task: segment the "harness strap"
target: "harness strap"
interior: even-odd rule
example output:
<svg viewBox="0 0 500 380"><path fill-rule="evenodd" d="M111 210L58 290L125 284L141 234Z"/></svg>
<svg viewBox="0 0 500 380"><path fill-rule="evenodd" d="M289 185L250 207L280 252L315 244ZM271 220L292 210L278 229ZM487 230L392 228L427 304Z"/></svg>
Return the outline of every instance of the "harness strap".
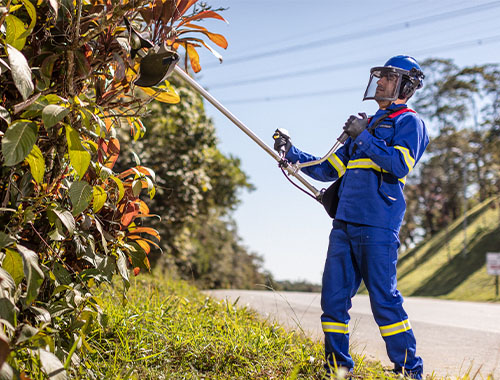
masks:
<svg viewBox="0 0 500 380"><path fill-rule="evenodd" d="M404 113L409 112L415 113L417 112L409 108L405 107L403 108L398 110L391 114L387 116L392 119Z"/></svg>

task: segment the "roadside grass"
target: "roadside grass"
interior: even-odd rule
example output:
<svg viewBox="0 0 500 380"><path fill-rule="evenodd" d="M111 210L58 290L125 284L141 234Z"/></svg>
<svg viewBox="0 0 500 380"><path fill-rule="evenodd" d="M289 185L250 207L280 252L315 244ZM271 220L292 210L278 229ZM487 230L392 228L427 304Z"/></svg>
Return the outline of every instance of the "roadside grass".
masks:
<svg viewBox="0 0 500 380"><path fill-rule="evenodd" d="M460 217L443 230L432 237L423 241L415 247L402 253L398 261L398 288L404 296L417 296L469 301L477 301L500 302L500 298L495 293L495 276L489 275L486 269L486 252L500 252L500 209L498 197L492 197L469 210L466 214L467 222L466 235L466 247L464 251L464 218ZM360 293L368 294L364 283L360 289Z"/></svg>
<svg viewBox="0 0 500 380"><path fill-rule="evenodd" d="M103 327L96 325L84 345L81 364L72 377L80 379L320 379L323 373L323 344L313 341L296 331L287 331L278 325L263 320L253 311L226 301L220 301L207 297L195 288L182 281L174 281L156 272L154 276L142 275L132 279L127 302L122 304L119 286L102 287L100 291L101 303L105 316L101 322ZM364 379L399 379L395 375L383 368L380 363L373 363L360 356L353 355L356 363L355 378Z"/></svg>
<svg viewBox="0 0 500 380"><path fill-rule="evenodd" d="M491 198L474 207L467 213L466 250L464 251L463 217L456 220L449 227L430 239L404 254L399 261L398 272L398 288L405 296L427 296L458 300L479 301L500 301L495 295L494 276L488 275L486 269L486 252L499 251L500 243L500 212L496 198Z"/></svg>

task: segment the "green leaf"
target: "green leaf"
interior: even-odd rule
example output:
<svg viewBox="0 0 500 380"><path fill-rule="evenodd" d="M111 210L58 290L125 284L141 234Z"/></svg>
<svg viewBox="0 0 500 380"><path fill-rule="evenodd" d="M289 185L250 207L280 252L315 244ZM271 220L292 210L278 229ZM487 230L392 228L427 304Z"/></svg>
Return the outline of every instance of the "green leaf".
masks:
<svg viewBox="0 0 500 380"><path fill-rule="evenodd" d="M30 167L31 173L36 182L40 184L43 183L43 177L45 173L45 163L43 155L41 151L37 145L34 145L30 153L27 157L26 160Z"/></svg>
<svg viewBox="0 0 500 380"><path fill-rule="evenodd" d="M2 290L7 289L9 293L14 293L14 292L16 288L15 282L10 273L3 268L0 268L0 277L1 281L0 282L2 285Z"/></svg>
<svg viewBox="0 0 500 380"><path fill-rule="evenodd" d="M107 194L104 189L100 186L94 186L93 189L93 209L96 214L103 206L107 198Z"/></svg>
<svg viewBox="0 0 500 380"><path fill-rule="evenodd" d="M23 259L23 266L24 272L27 282L26 304L30 304L38 295L38 291L44 279L44 275L38 263L38 255L34 252L27 248L17 243L17 250L21 255Z"/></svg>
<svg viewBox="0 0 500 380"><path fill-rule="evenodd" d="M128 289L130 285L129 278L129 276L127 266L127 260L125 254L119 249L117 249L117 253L118 257L117 256L116 263L117 269L119 273L123 280L125 287Z"/></svg>
<svg viewBox="0 0 500 380"><path fill-rule="evenodd" d="M24 277L23 266L23 262L22 258L18 252L10 249L6 249L5 256L2 264L2 268L6 270L11 275L16 287L20 284Z"/></svg>
<svg viewBox="0 0 500 380"><path fill-rule="evenodd" d="M31 70L27 61L24 55L17 49L11 45L7 44L7 50L9 62L14 83L17 88L25 101L32 94L34 90L34 86L31 77Z"/></svg>
<svg viewBox="0 0 500 380"><path fill-rule="evenodd" d="M88 206L92 198L92 194L93 190L91 186L85 181L77 181L73 182L69 190L69 196L73 206L72 214L75 216L79 214L85 210Z"/></svg>
<svg viewBox="0 0 500 380"><path fill-rule="evenodd" d="M6 43L11 45L18 50L22 50L25 44L26 40L26 36L23 37L23 34L27 31L27 27L20 19L10 13L5 19L6 27Z"/></svg>
<svg viewBox="0 0 500 380"><path fill-rule="evenodd" d="M90 153L83 147L80 137L79 133L68 125L66 125L66 134L69 154L71 163L76 172L81 179L87 170L90 163L91 157Z"/></svg>
<svg viewBox="0 0 500 380"><path fill-rule="evenodd" d="M42 115L42 119L44 124L47 129L55 125L62 120L69 114L70 110L69 108L54 104L48 104L43 110Z"/></svg>
<svg viewBox="0 0 500 380"><path fill-rule="evenodd" d="M4 248L10 245L14 242L17 241L9 235L1 231L0 232L0 249Z"/></svg>
<svg viewBox="0 0 500 380"><path fill-rule="evenodd" d="M37 138L37 125L29 120L17 120L8 127L2 140L2 151L4 158L4 166L13 166L24 160L24 159L32 150Z"/></svg>
<svg viewBox="0 0 500 380"><path fill-rule="evenodd" d="M1 118L7 122L9 124L11 124L11 117L9 112L4 107L0 106L0 118Z"/></svg>
<svg viewBox="0 0 500 380"><path fill-rule="evenodd" d="M67 373L64 369L64 367L60 360L52 353L43 349L39 349L36 351L31 351L39 355L42 369L50 380L64 380L68 379Z"/></svg>
<svg viewBox="0 0 500 380"><path fill-rule="evenodd" d="M110 177L116 184L118 188L119 192L117 203L120 202L123 197L125 193L125 191L123 183L120 179L115 176L111 175Z"/></svg>
<svg viewBox="0 0 500 380"><path fill-rule="evenodd" d="M73 215L67 210L61 208L57 208L52 210L57 216L67 229L71 236L72 235L73 235L75 228L76 224ZM71 198L71 193L70 196ZM62 231L62 226L61 229Z"/></svg>
<svg viewBox="0 0 500 380"><path fill-rule="evenodd" d="M8 363L4 363L3 366L0 367L0 380L9 380L16 379L16 376L12 368Z"/></svg>
<svg viewBox="0 0 500 380"><path fill-rule="evenodd" d="M133 181L132 186L132 190L133 194L135 197L139 196L140 193L142 188L142 184L140 179L137 179Z"/></svg>
<svg viewBox="0 0 500 380"><path fill-rule="evenodd" d="M99 221L96 217L94 220L96 225L96 227L99 232L101 236L101 242L105 253L108 253L107 242L107 240L105 239L101 223Z"/></svg>
<svg viewBox="0 0 500 380"><path fill-rule="evenodd" d="M31 19L30 24L27 31L20 37L25 38L31 33L31 32L35 26L36 22L36 10L34 5L28 0L21 0L25 7Z"/></svg>

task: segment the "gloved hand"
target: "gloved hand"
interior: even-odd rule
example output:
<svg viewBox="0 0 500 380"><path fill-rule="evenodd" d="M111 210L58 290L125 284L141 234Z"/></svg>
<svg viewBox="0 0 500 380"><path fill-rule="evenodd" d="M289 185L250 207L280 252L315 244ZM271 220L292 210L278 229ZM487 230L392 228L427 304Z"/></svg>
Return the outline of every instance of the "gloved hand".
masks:
<svg viewBox="0 0 500 380"><path fill-rule="evenodd" d="M289 133L286 129L282 128L278 128L273 135L274 143L274 150L276 150L280 156L285 156L288 152L292 145L291 139L290 138Z"/></svg>
<svg viewBox="0 0 500 380"><path fill-rule="evenodd" d="M360 117L355 116L351 115L345 124L343 130L354 140L365 130L369 122L366 113L359 113Z"/></svg>

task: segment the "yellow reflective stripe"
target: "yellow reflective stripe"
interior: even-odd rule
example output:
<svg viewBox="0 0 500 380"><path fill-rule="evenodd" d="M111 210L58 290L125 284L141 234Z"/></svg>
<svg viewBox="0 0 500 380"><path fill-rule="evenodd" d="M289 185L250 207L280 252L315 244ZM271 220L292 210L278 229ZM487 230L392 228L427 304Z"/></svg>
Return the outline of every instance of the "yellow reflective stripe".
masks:
<svg viewBox="0 0 500 380"><path fill-rule="evenodd" d="M399 150L402 154L405 162L410 172L412 170L415 164L415 160L412 158L408 148L401 146L394 146L395 149Z"/></svg>
<svg viewBox="0 0 500 380"><path fill-rule="evenodd" d="M383 337L390 336L403 332L407 331L411 329L411 325L408 319L407 320L389 325L379 327L380 331L380 332Z"/></svg>
<svg viewBox="0 0 500 380"><path fill-rule="evenodd" d="M329 332L345 334L349 333L348 329L348 325L346 324L334 322L322 322L322 327L324 332Z"/></svg>
<svg viewBox="0 0 500 380"><path fill-rule="evenodd" d="M335 168L338 174L339 178L345 173L346 169L345 165L343 163L334 152L328 159L329 163Z"/></svg>
<svg viewBox="0 0 500 380"><path fill-rule="evenodd" d="M382 169L375 163L370 159L367 158L352 160L348 162L347 169L372 169L376 171L382 171L383 173L387 173L389 172L383 169ZM397 179L404 184L405 184L406 180L406 176L402 178Z"/></svg>
<svg viewBox="0 0 500 380"><path fill-rule="evenodd" d="M348 162L347 169L372 169L378 171L382 171L382 169L370 159L366 158L361 159L353 160L352 160Z"/></svg>

